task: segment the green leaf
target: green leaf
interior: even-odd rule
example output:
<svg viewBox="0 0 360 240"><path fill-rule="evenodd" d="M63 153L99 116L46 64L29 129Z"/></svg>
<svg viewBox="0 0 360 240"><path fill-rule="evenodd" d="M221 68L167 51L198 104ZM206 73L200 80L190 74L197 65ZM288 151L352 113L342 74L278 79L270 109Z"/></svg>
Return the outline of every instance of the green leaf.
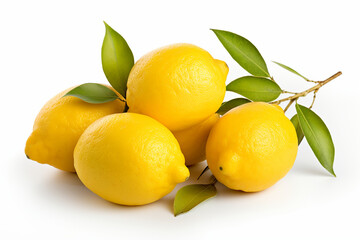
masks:
<svg viewBox="0 0 360 240"><path fill-rule="evenodd" d="M246 103L251 102L250 100L243 98L236 98L226 102L223 102L221 106L218 110L217 113L221 115L223 115L230 110L236 107Z"/></svg>
<svg viewBox="0 0 360 240"><path fill-rule="evenodd" d="M275 100L282 92L281 88L273 81L266 78L250 76L246 76L237 79L228 84L226 88L227 91L232 91L237 93L253 101L260 101L269 102Z"/></svg>
<svg viewBox="0 0 360 240"><path fill-rule="evenodd" d="M306 139L314 153L317 158L323 167L333 175L336 176L334 172L333 167L335 151L334 145L329 131L325 124L319 116L310 109L296 103L296 109L299 120L300 125Z"/></svg>
<svg viewBox="0 0 360 240"><path fill-rule="evenodd" d="M132 51L123 37L104 22L106 29L106 33L103 41L102 50L102 64L103 70L109 82L113 88L117 91L126 99L127 82L129 74L131 69L134 64L134 59Z"/></svg>
<svg viewBox="0 0 360 240"><path fill-rule="evenodd" d="M274 63L291 72L301 77L307 81L311 81L310 80L299 73L293 69L285 65L278 62L273 61Z"/></svg>
<svg viewBox="0 0 360 240"><path fill-rule="evenodd" d="M175 197L174 204L174 215L176 216L182 213L184 213L190 210L205 200L215 196L217 192L215 187L214 184L195 184L191 185L188 185L180 189L177 193Z"/></svg>
<svg viewBox="0 0 360 240"><path fill-rule="evenodd" d="M270 77L266 64L260 53L256 47L248 40L238 35L231 32L220 30L211 29L216 35L222 44L236 62L248 72L255 76Z"/></svg>
<svg viewBox="0 0 360 240"><path fill-rule="evenodd" d="M79 98L84 101L89 103L96 104L104 103L112 101L119 99L119 96L113 91L107 87L103 85L95 83L85 83L71 90L62 97L71 96L73 96Z"/></svg>
<svg viewBox="0 0 360 240"><path fill-rule="evenodd" d="M298 140L298 144L299 146L304 137L304 133L303 133L299 123L298 115L296 113L291 119L291 121L295 128Z"/></svg>

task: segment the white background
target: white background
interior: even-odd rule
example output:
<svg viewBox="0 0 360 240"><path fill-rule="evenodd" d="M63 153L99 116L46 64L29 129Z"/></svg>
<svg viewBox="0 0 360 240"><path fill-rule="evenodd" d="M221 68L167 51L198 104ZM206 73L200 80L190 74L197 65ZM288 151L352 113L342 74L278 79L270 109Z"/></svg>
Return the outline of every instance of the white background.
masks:
<svg viewBox="0 0 360 240"><path fill-rule="evenodd" d="M1 113L0 176L1 192L0 203L0 239L223 239L359 239L360 189L359 127L360 123L359 104L359 30L360 16L356 1L204 1L56 1L14 1L0 2L0 47ZM143 207L125 207L106 202L85 188L74 174L65 173L45 165L41 165L26 159L23 150L35 117L43 104L55 94L71 86L87 82L107 82L101 67L100 51L104 33L103 20L124 36L132 49L136 59L151 50L164 45L180 42L193 43L207 50L216 58L226 61L230 68L228 82L246 74L232 59L209 29L214 28L232 31L246 37L256 45L267 62L270 72L284 89L298 91L312 86L299 78L272 64L272 60L284 63L315 80L322 80L341 70L344 74L320 90L314 109L323 119L331 131L336 148L335 167L337 178L331 177L319 164L305 141L301 144L295 165L288 175L271 188L259 193L247 194L230 190L217 183L218 195L185 214L175 218L172 214L172 203L175 191L158 202ZM192 178L196 178L203 166L191 168ZM308 106L311 100L310 96L298 102ZM292 117L293 109L287 114Z"/></svg>

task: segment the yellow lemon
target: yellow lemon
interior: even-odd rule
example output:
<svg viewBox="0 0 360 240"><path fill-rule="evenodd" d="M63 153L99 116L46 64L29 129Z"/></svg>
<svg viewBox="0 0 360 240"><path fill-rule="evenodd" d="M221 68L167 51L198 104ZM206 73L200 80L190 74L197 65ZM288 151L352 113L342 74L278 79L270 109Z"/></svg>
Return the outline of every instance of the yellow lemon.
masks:
<svg viewBox="0 0 360 240"><path fill-rule="evenodd" d="M281 106L280 106L276 104L271 105L273 106L283 113L284 113L284 111Z"/></svg>
<svg viewBox="0 0 360 240"><path fill-rule="evenodd" d="M138 60L132 69L130 73L127 85L127 101L130 112L145 114L157 120L167 127L172 131L176 131L188 128L203 121L215 113L222 103L225 94L226 88L225 84L228 68L225 62L215 59L206 51L196 46L189 44L174 44L153 51L147 54Z"/></svg>
<svg viewBox="0 0 360 240"><path fill-rule="evenodd" d="M134 113L121 113L107 116L96 121L86 129L80 138L77 144L74 152L75 168L80 179L89 189L101 197L107 200L118 204L129 205L141 205L153 202L161 198L173 190L176 184L185 181L189 176L189 171L185 165L185 160L177 141L171 132L164 126L157 121L147 116Z"/></svg>
<svg viewBox="0 0 360 240"><path fill-rule="evenodd" d="M74 168L73 151L80 136L89 125L96 120L102 117L110 114L122 112L124 109L124 103L118 100L101 104L93 104L87 103L75 97L69 96L63 97L71 88L60 93L47 102L43 107L36 118L32 133L26 142L25 153L27 157L40 163L48 164L65 171L74 172Z"/></svg>
<svg viewBox="0 0 360 240"><path fill-rule="evenodd" d="M220 118L218 114L214 114L204 121L189 128L182 130L178 131L174 131L173 133L175 137L178 141L180 145L182 153L184 154L185 158L186 165L189 166L205 160L206 156L205 152L207 139L209 135L210 131L213 126L218 120Z"/></svg>
<svg viewBox="0 0 360 240"><path fill-rule="evenodd" d="M289 119L285 116L283 111L279 111L279 107L260 102L254 102L245 104L233 109L224 115L215 125L211 131L207 142L206 151L208 165L217 180L232 189L250 192L254 192L263 190L271 186L283 177L293 166L297 153L298 145L296 131Z"/></svg>

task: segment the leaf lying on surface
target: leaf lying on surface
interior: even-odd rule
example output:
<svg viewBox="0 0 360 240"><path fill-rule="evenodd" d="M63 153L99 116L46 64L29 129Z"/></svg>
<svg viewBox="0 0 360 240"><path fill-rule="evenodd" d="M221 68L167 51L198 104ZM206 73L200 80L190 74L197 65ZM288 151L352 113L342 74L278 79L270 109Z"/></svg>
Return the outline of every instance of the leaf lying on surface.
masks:
<svg viewBox="0 0 360 240"><path fill-rule="evenodd" d="M175 197L174 204L174 215L176 216L182 213L189 211L200 203L210 198L215 196L217 192L215 187L214 184L195 184L191 185L188 185L180 189L177 193Z"/></svg>

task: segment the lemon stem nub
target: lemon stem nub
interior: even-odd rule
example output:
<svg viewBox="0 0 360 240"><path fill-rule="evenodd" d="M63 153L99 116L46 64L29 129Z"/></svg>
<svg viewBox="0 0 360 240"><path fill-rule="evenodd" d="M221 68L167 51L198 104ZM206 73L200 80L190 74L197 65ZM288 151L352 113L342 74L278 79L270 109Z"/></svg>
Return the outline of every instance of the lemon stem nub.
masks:
<svg viewBox="0 0 360 240"><path fill-rule="evenodd" d="M180 183L185 181L189 178L190 174L188 168L186 166L182 166L178 168L176 168L176 169L173 176L176 183Z"/></svg>

